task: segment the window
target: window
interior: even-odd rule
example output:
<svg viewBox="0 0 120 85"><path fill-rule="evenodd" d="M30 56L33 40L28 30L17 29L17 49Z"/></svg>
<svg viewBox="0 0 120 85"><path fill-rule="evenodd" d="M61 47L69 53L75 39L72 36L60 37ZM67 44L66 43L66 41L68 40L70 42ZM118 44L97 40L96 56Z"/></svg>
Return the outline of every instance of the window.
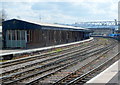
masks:
<svg viewBox="0 0 120 85"><path fill-rule="evenodd" d="M25 31L23 29L21 32L21 40L25 40Z"/></svg>
<svg viewBox="0 0 120 85"><path fill-rule="evenodd" d="M28 30L27 33L27 42L30 42L30 30Z"/></svg>
<svg viewBox="0 0 120 85"><path fill-rule="evenodd" d="M11 40L11 30L7 30L8 41L9 40Z"/></svg>
<svg viewBox="0 0 120 85"><path fill-rule="evenodd" d="M17 30L16 33L17 36L16 37L17 39L15 40L20 40L20 32L21 31Z"/></svg>
<svg viewBox="0 0 120 85"><path fill-rule="evenodd" d="M25 30L7 30L7 34L8 40L25 40Z"/></svg>
<svg viewBox="0 0 120 85"><path fill-rule="evenodd" d="M15 40L15 30L12 30L12 40Z"/></svg>

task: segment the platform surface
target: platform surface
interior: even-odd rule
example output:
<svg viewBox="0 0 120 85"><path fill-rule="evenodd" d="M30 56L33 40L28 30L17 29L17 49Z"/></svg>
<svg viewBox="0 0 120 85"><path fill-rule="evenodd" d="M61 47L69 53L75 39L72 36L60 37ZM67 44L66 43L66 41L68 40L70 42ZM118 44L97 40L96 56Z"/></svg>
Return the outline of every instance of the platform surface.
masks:
<svg viewBox="0 0 120 85"><path fill-rule="evenodd" d="M116 82L120 85L120 71L107 83L116 83Z"/></svg>
<svg viewBox="0 0 120 85"><path fill-rule="evenodd" d="M85 83L100 83L98 84L102 83L104 84L107 83L118 83L116 84L120 83L120 69L118 64L120 63L120 60L117 61L105 70L93 78L87 82Z"/></svg>

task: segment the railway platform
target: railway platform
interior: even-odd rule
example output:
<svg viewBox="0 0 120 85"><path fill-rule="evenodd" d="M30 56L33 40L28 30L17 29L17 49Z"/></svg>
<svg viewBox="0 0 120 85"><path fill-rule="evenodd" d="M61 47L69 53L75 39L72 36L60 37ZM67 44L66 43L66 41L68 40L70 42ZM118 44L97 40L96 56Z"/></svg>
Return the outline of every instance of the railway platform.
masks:
<svg viewBox="0 0 120 85"><path fill-rule="evenodd" d="M95 84L96 85L96 83L99 84L103 84L101 85L108 84L113 84L114 83L116 85L116 84L120 84L120 73L119 64L120 60L117 61L105 70L93 78L87 82L86 83L87 85L90 84Z"/></svg>
<svg viewBox="0 0 120 85"><path fill-rule="evenodd" d="M0 56L2 56L2 57L12 55L13 56L19 54L17 55L27 54L31 53L38 52L45 50L50 50L51 49L63 47L77 44L91 41L92 39L93 41L93 37L89 38L91 39L88 39L76 42L69 43L65 44L57 45L46 47L37 48L29 49L19 49L11 50L13 49L9 50L0 50ZM3 58L1 58L1 59L2 59Z"/></svg>

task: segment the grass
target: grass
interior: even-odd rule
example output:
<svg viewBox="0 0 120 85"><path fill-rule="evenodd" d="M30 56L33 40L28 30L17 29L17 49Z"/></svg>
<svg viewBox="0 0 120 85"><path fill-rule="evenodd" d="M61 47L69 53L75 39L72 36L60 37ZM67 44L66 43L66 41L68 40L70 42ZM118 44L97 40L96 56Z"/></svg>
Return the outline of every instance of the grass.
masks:
<svg viewBox="0 0 120 85"><path fill-rule="evenodd" d="M59 48L59 49L54 50L49 52L50 53L59 52L63 50Z"/></svg>
<svg viewBox="0 0 120 85"><path fill-rule="evenodd" d="M102 38L101 40L100 38L99 44L104 45L110 44L109 43L108 39L106 39Z"/></svg>
<svg viewBox="0 0 120 85"><path fill-rule="evenodd" d="M0 60L0 62L5 62L9 60L7 60Z"/></svg>

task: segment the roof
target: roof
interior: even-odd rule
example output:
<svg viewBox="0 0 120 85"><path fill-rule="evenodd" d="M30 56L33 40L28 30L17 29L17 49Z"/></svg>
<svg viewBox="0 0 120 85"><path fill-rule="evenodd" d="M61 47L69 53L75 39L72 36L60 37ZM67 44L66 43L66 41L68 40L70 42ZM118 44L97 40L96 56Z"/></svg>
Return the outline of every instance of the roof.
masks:
<svg viewBox="0 0 120 85"><path fill-rule="evenodd" d="M120 32L120 30L116 30L116 32Z"/></svg>
<svg viewBox="0 0 120 85"><path fill-rule="evenodd" d="M54 24L47 23L37 22L24 20L20 20L22 21L29 22L43 26L48 26L55 27L68 28L81 29L86 29L84 28L71 26L62 25ZM15 20L19 20L21 19L17 19Z"/></svg>
<svg viewBox="0 0 120 85"><path fill-rule="evenodd" d="M30 23L35 25L47 27L53 27L63 29L68 29L66 30L71 29L77 31L83 30L86 31L91 31L89 29L85 28L78 27L70 26L63 25L53 24L46 23L38 22L29 21L20 19L12 19L10 20L5 21L2 23L6 22L15 21L25 22L30 24Z"/></svg>

